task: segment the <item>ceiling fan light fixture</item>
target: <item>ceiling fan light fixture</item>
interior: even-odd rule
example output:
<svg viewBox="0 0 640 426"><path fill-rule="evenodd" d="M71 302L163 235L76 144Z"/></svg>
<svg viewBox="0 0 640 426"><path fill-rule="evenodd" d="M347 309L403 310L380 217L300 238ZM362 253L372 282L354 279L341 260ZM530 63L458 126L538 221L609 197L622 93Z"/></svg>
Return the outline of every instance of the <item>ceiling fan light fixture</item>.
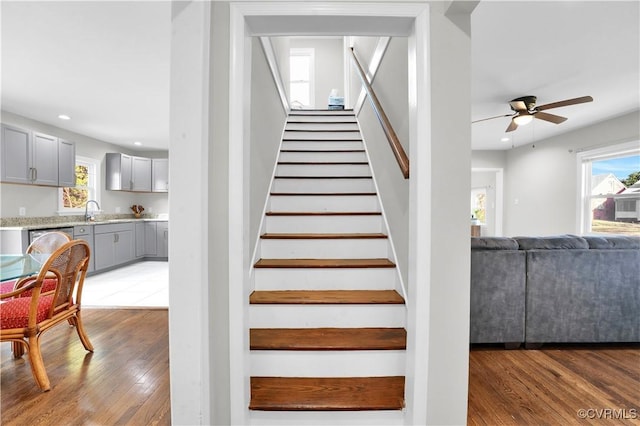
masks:
<svg viewBox="0 0 640 426"><path fill-rule="evenodd" d="M518 126L522 126L530 123L533 119L533 115L526 113L528 114L522 114L517 116L513 118L513 120Z"/></svg>

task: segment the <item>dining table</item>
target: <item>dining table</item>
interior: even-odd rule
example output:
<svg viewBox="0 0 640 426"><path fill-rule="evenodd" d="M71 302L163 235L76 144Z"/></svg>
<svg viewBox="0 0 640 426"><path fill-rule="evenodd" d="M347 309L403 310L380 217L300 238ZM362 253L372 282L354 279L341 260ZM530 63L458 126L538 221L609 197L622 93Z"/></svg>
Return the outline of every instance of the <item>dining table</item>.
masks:
<svg viewBox="0 0 640 426"><path fill-rule="evenodd" d="M40 254L27 253L25 254L4 254L0 255L0 282L15 280L23 277L38 274L42 265L48 258L51 254Z"/></svg>

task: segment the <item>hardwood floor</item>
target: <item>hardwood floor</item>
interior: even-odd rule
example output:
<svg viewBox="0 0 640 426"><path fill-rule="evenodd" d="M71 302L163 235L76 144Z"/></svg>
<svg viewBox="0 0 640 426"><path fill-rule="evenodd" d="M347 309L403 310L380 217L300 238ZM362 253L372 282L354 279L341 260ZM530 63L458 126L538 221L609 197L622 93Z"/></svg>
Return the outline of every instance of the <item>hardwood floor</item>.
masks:
<svg viewBox="0 0 640 426"><path fill-rule="evenodd" d="M0 347L1 425L12 425L166 425L170 424L169 370L167 310L83 309L85 328L95 348L93 355L85 352L74 329L62 326L45 333L42 344L44 360L53 390L43 393L37 388L25 359L13 360L8 343ZM468 425L548 425L595 424L640 425L640 345L631 345L577 345L543 346L541 350L505 350L500 347L474 347L470 353L469 407ZM579 419L579 409L585 410L588 419Z"/></svg>
<svg viewBox="0 0 640 426"><path fill-rule="evenodd" d="M640 425L640 345L624 345L572 345L544 346L539 350L507 350L495 347L475 348L470 351L469 407L468 425L559 425L592 424Z"/></svg>
<svg viewBox="0 0 640 426"><path fill-rule="evenodd" d="M125 310L117 309L83 309L83 319L87 333L95 348L94 354L85 351L74 329L63 325L52 329L43 335L41 343L44 361L52 388L49 392L41 392L35 384L26 357L14 361L8 343L3 343L0 353L1 409L0 423L4 425L111 425L120 424L143 425L167 425L171 424L170 413L168 330L168 311L164 309Z"/></svg>

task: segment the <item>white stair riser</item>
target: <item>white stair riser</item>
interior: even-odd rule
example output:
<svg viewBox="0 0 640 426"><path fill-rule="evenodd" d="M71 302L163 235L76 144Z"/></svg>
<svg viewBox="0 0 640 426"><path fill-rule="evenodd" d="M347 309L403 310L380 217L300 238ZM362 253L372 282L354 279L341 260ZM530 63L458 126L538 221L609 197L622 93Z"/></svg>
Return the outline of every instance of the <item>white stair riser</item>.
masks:
<svg viewBox="0 0 640 426"><path fill-rule="evenodd" d="M340 130L347 131L359 130L357 123L354 120L353 122L347 123L340 122L328 123L316 122L308 123L288 122L286 126L286 130L294 130L298 131L303 130L311 130L318 131L316 130L329 131L336 131ZM347 121L343 119L342 121Z"/></svg>
<svg viewBox="0 0 640 426"><path fill-rule="evenodd" d="M279 159L280 162L364 162L368 161L364 152L281 152Z"/></svg>
<svg viewBox="0 0 640 426"><path fill-rule="evenodd" d="M279 351L252 350L250 357L250 374L254 376L287 377L364 377L387 376L403 376L405 372L405 350L368 350L346 351Z"/></svg>
<svg viewBox="0 0 640 426"><path fill-rule="evenodd" d="M359 178L347 179L343 178L329 179L328 178L318 179L309 178L305 179L279 179L275 178L272 190L274 192L285 192L290 193L294 192L303 193L343 193L366 192L375 192L375 187L372 179Z"/></svg>
<svg viewBox="0 0 640 426"><path fill-rule="evenodd" d="M329 327L405 327L405 305L373 305L368 304L364 305L250 305L250 328L306 328Z"/></svg>
<svg viewBox="0 0 640 426"><path fill-rule="evenodd" d="M329 412L311 411L307 412L303 411L296 412L292 411L287 412L275 411L251 411L249 415L251 425L270 426L308 426L315 425L366 426L401 426L406 424L404 418L405 414L405 410L378 410L374 411L339 411Z"/></svg>
<svg viewBox="0 0 640 426"><path fill-rule="evenodd" d="M379 212L378 201L376 195L366 196L332 195L286 196L288 195L278 196L271 195L269 200L270 206L270 210L276 212Z"/></svg>
<svg viewBox="0 0 640 426"><path fill-rule="evenodd" d="M316 132L294 131L284 131L284 139L314 140L361 140L362 138L360 132L341 131L337 132L325 131Z"/></svg>
<svg viewBox="0 0 640 426"><path fill-rule="evenodd" d="M344 233L348 232L357 233L370 233L383 232L383 224L382 217L378 215L354 215L332 216L266 216L265 232L276 233L288 232L295 233L308 233L312 232L321 233Z"/></svg>
<svg viewBox="0 0 640 426"><path fill-rule="evenodd" d="M327 119L331 117L341 117L341 119L348 117L355 117L355 114L353 110L344 109L338 110L315 110L293 109L290 114L289 117L293 119L297 119L301 117L318 117L323 120Z"/></svg>
<svg viewBox="0 0 640 426"><path fill-rule="evenodd" d="M283 239L262 239L260 245L260 250L261 258L276 259L335 259L386 258L389 256L388 239L341 239L319 240L307 239L303 240Z"/></svg>
<svg viewBox="0 0 640 426"><path fill-rule="evenodd" d="M368 164L357 165L351 164L306 164L298 165L278 164L276 172L276 176L361 176L371 176L371 172Z"/></svg>
<svg viewBox="0 0 640 426"><path fill-rule="evenodd" d="M255 290L390 290L396 288L397 275L395 268L262 268L254 268L254 280Z"/></svg>
<svg viewBox="0 0 640 426"><path fill-rule="evenodd" d="M282 141L282 150L356 150L363 149L363 143L359 141L307 141L291 140L291 141Z"/></svg>

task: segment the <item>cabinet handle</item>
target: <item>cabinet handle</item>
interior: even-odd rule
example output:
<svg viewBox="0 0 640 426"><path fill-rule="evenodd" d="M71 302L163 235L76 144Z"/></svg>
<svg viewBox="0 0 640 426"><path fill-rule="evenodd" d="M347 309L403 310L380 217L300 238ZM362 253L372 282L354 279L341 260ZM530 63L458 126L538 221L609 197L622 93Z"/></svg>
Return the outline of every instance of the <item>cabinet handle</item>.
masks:
<svg viewBox="0 0 640 426"><path fill-rule="evenodd" d="M165 230L164 233L164 239L167 240L168 240L168 230Z"/></svg>
<svg viewBox="0 0 640 426"><path fill-rule="evenodd" d="M119 234L115 233L114 236L114 243L118 243L119 241Z"/></svg>

